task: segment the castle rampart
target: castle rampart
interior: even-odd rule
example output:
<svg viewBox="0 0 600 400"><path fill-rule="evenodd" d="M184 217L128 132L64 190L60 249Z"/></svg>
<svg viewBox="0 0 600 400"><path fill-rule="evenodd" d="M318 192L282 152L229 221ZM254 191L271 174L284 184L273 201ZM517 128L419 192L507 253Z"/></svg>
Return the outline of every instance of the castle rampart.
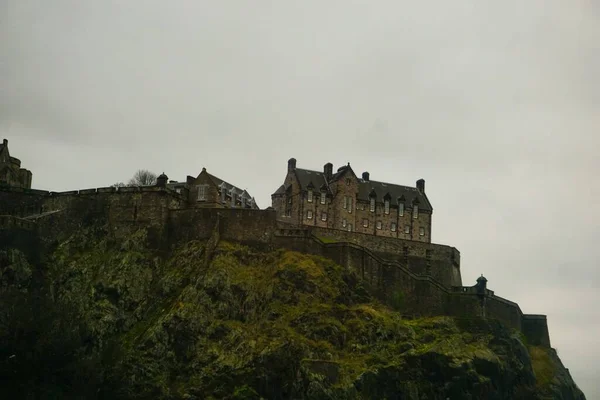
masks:
<svg viewBox="0 0 600 400"><path fill-rule="evenodd" d="M523 315L518 305L495 295L493 291L476 287L463 287L460 283L460 256L457 250L448 246L368 235L359 233L316 228L294 228L277 221L275 211L250 209L182 208L185 203L179 194L166 188L154 187L117 188L112 187L55 193L20 189L0 190L0 214L12 214L8 217L0 217L0 226L5 232L13 228L35 229L42 238L58 238L87 225L105 224L116 237L142 227L151 227L157 245L189 240L210 238L218 220L221 239L249 243L258 243L271 248L280 247L309 253L325 257L345 266L362 278L366 285L376 297L404 313L415 315L450 315L460 317L481 317L498 319L511 328L520 329L532 344L550 345L545 316L533 316ZM33 218L34 222L19 217Z"/></svg>

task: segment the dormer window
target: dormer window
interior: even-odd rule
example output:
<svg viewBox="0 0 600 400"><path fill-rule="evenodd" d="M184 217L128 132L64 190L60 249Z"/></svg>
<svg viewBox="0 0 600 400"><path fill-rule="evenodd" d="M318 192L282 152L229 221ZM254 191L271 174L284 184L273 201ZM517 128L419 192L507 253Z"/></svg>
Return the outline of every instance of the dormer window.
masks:
<svg viewBox="0 0 600 400"><path fill-rule="evenodd" d="M404 211L405 207L404 206L404 202L399 201L401 202L398 203L398 210L399 216L404 216Z"/></svg>
<svg viewBox="0 0 600 400"><path fill-rule="evenodd" d="M418 219L418 215L419 211L418 206L416 203L414 206L413 204L413 219Z"/></svg>
<svg viewBox="0 0 600 400"><path fill-rule="evenodd" d="M326 204L326 192L324 191L321 192L320 200L320 204Z"/></svg>
<svg viewBox="0 0 600 400"><path fill-rule="evenodd" d="M225 183L223 182L220 186L221 202L224 203L226 202L226 198L227 190Z"/></svg>
<svg viewBox="0 0 600 400"><path fill-rule="evenodd" d="M234 208L235 208L236 204L236 194L235 189L232 188L230 192L231 198L231 207Z"/></svg>
<svg viewBox="0 0 600 400"><path fill-rule="evenodd" d="M372 197L370 199L370 212L375 212L375 199L376 198Z"/></svg>
<svg viewBox="0 0 600 400"><path fill-rule="evenodd" d="M385 214L389 214L390 212L390 202L387 198L384 202L384 212Z"/></svg>
<svg viewBox="0 0 600 400"><path fill-rule="evenodd" d="M307 197L307 201L310 203L314 202L313 201L313 191L314 190L310 189L308 191Z"/></svg>

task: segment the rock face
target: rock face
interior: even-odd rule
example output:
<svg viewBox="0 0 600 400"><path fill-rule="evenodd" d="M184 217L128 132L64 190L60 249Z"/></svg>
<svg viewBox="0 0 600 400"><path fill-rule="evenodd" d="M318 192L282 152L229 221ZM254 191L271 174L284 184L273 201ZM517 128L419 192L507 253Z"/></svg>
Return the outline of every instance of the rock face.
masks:
<svg viewBox="0 0 600 400"><path fill-rule="evenodd" d="M47 248L43 255L26 245L0 244L0 385L9 398L172 399L569 399L585 399L552 349L528 346L519 332L511 331L494 320L437 318L410 319L376 302L361 284L359 279L327 259L279 250L266 251L231 243L186 242L162 251L149 248L147 232L143 229L119 242L100 229L88 229Z"/></svg>

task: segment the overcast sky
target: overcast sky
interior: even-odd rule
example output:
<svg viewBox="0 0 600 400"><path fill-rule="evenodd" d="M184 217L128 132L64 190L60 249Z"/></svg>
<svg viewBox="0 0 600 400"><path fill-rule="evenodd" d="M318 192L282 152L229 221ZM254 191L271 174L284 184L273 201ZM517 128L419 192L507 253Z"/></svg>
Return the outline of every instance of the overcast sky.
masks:
<svg viewBox="0 0 600 400"><path fill-rule="evenodd" d="M0 0L0 135L9 139L11 154L22 159L23 166L32 170L34 187L56 191L104 186L129 179L138 168L146 168L180 181L206 167L208 171L252 193L262 209L270 205L270 195L283 182L287 159L295 157L300 168L320 169L328 161L336 168L349 161L357 174L368 169L372 179L408 185L423 177L434 209L433 241L453 245L461 251L463 283L470 286L482 272L496 294L518 302L525 313L548 314L552 344L589 399L600 398L597 382L600 377L600 212L599 153L600 101L600 5L584 0L504 1L292 1L102 0Z"/></svg>

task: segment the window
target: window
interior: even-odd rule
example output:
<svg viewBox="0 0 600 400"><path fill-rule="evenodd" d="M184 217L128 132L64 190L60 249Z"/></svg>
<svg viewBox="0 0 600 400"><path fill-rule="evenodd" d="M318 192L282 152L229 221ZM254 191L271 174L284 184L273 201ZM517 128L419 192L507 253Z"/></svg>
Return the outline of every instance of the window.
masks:
<svg viewBox="0 0 600 400"><path fill-rule="evenodd" d="M367 219L363 219L363 227L367 228L369 225L369 220Z"/></svg>
<svg viewBox="0 0 600 400"><path fill-rule="evenodd" d="M307 213L307 219L312 219L313 217L313 212L312 210L308 210Z"/></svg>
<svg viewBox="0 0 600 400"><path fill-rule="evenodd" d="M413 207L413 218L416 219L418 218L418 214L419 210L418 209L418 205L415 204Z"/></svg>
<svg viewBox="0 0 600 400"><path fill-rule="evenodd" d="M175 189L176 193L179 193L180 195L181 191L181 188L177 188Z"/></svg>
<svg viewBox="0 0 600 400"><path fill-rule="evenodd" d="M390 202L389 200L385 200L384 203L384 212L385 214L389 214L390 212Z"/></svg>
<svg viewBox="0 0 600 400"><path fill-rule="evenodd" d="M352 224L348 224L348 231L351 232L353 231L353 226Z"/></svg>
<svg viewBox="0 0 600 400"><path fill-rule="evenodd" d="M397 226L396 223L392 222L391 225L391 231L394 232L397 230Z"/></svg>
<svg viewBox="0 0 600 400"><path fill-rule="evenodd" d="M285 215L285 216L290 217L291 215L292 203L292 199L291 195L288 195L286 202Z"/></svg>
<svg viewBox="0 0 600 400"><path fill-rule="evenodd" d="M208 185L199 185L198 188L198 201L206 201L207 189Z"/></svg>
<svg viewBox="0 0 600 400"><path fill-rule="evenodd" d="M344 200L343 207L344 209L348 209L349 198L348 196L344 196Z"/></svg>
<svg viewBox="0 0 600 400"><path fill-rule="evenodd" d="M404 229L404 233L406 234L410 234L410 225L406 225Z"/></svg>
<svg viewBox="0 0 600 400"><path fill-rule="evenodd" d="M420 227L419 230L419 234L420 236L424 236L425 234L425 229L424 227Z"/></svg>
<svg viewBox="0 0 600 400"><path fill-rule="evenodd" d="M376 224L376 228L379 230L383 229L382 228L382 223L381 221L377 221Z"/></svg>
<svg viewBox="0 0 600 400"><path fill-rule="evenodd" d="M321 192L320 201L321 204L326 204L326 192L322 191L324 192Z"/></svg>
<svg viewBox="0 0 600 400"><path fill-rule="evenodd" d="M370 212L375 212L375 199L376 198L372 197L370 199Z"/></svg>
<svg viewBox="0 0 600 400"><path fill-rule="evenodd" d="M313 192L312 190L308 190L307 201L310 203L314 202L313 201Z"/></svg>
<svg viewBox="0 0 600 400"><path fill-rule="evenodd" d="M321 219L322 221L326 221L327 219L327 214L328 213L324 212L321 215Z"/></svg>
<svg viewBox="0 0 600 400"><path fill-rule="evenodd" d="M351 182L351 179L350 178L346 178L345 182L347 186L350 186Z"/></svg>
<svg viewBox="0 0 600 400"><path fill-rule="evenodd" d="M345 228L346 228L347 224L347 220L345 218L343 219L342 220L342 227Z"/></svg>
<svg viewBox="0 0 600 400"><path fill-rule="evenodd" d="M349 203L348 212L351 213L352 213L353 205L353 198L351 197L349 197Z"/></svg>
<svg viewBox="0 0 600 400"><path fill-rule="evenodd" d="M404 216L404 204L405 203L401 202L398 204L399 210L399 216Z"/></svg>

